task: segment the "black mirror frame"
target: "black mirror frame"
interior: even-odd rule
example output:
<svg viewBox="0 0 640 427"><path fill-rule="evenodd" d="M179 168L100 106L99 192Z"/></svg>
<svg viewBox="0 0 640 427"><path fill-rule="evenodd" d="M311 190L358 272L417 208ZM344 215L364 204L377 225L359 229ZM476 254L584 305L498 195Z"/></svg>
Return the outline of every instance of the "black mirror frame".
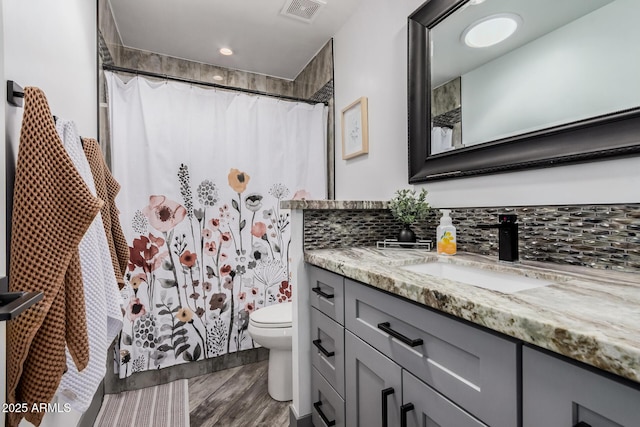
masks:
<svg viewBox="0 0 640 427"><path fill-rule="evenodd" d="M414 184L423 182L527 169L548 167L563 164L593 161L609 158L628 156L640 153L640 107L497 140L473 147L459 149L452 152L432 155L430 151L431 125L430 120L431 112L430 99L431 77L428 60L429 30L463 5L468 0L428 0L408 18L408 113L409 183Z"/></svg>

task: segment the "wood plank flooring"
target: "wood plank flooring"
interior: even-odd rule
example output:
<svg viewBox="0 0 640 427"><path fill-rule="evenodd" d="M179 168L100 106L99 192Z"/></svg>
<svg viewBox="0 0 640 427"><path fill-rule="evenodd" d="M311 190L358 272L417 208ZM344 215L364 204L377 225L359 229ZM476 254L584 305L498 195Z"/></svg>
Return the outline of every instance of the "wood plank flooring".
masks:
<svg viewBox="0 0 640 427"><path fill-rule="evenodd" d="M267 389L267 376L268 360L256 363L237 367L189 379L189 396L190 418L191 427L243 427L247 426L284 427L289 426L289 406L291 402L279 402L272 399L269 395Z"/></svg>

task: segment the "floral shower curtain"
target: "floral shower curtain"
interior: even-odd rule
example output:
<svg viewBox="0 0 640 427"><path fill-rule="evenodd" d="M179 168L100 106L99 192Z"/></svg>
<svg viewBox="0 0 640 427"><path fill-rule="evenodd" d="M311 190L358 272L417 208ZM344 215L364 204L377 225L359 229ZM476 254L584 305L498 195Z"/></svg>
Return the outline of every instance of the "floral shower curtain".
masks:
<svg viewBox="0 0 640 427"><path fill-rule="evenodd" d="M138 77L125 82L113 73L106 73L109 93L113 174L123 187L116 201L121 211L120 219L130 247L130 256L123 295L125 302L125 319L117 359L121 379L136 372L200 360L255 347L247 331L249 313L266 306L290 300L289 265L289 213L278 206L281 200L294 198L321 199L326 196L325 148L326 140L326 107L201 88L173 82L154 82Z"/></svg>

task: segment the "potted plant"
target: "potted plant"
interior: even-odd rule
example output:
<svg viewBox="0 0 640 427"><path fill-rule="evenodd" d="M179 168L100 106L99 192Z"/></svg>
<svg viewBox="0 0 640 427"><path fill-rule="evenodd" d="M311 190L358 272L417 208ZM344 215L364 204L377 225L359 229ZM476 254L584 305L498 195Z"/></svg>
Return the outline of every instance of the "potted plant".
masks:
<svg viewBox="0 0 640 427"><path fill-rule="evenodd" d="M399 231L398 238L398 242L405 242L416 243L416 236L414 232L411 228L411 225L420 220L423 220L427 215L430 209L429 205L426 201L427 191L423 188L418 194L415 190L403 189L397 191L395 197L390 200L389 207L394 218L403 224L404 227Z"/></svg>

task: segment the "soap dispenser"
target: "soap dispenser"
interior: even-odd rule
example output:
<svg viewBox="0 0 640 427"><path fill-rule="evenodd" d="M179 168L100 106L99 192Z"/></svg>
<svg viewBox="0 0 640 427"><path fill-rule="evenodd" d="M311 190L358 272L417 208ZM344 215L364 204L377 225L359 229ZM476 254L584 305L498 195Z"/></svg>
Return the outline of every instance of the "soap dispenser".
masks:
<svg viewBox="0 0 640 427"><path fill-rule="evenodd" d="M442 215L440 220L440 224L437 228L437 254L454 255L456 252L456 229L452 224L452 220L450 217L450 210L446 209L441 209Z"/></svg>

